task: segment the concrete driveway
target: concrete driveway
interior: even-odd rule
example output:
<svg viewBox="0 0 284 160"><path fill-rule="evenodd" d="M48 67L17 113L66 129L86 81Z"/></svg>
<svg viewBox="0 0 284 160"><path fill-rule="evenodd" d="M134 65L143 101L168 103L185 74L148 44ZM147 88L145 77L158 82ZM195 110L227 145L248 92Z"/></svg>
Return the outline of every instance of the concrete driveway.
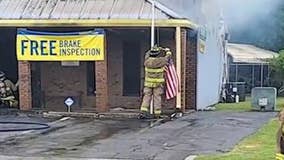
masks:
<svg viewBox="0 0 284 160"><path fill-rule="evenodd" d="M68 159L122 159L147 160L182 160L190 155L226 152L230 150L243 138L253 133L271 118L275 117L276 113L240 112L197 112L173 121L166 122L162 121L143 121L134 119L120 120L69 119L56 120L45 119L37 117L32 117L24 115L18 116L0 116L0 121L37 121L50 124L51 128L39 131L27 132L0 133L0 159Z"/></svg>

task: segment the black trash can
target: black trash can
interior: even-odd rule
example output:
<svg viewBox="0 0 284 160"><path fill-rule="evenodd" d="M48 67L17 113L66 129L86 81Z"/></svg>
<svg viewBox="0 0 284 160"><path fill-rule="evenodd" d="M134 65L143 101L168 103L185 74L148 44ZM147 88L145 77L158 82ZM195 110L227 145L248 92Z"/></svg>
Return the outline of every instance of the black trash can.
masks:
<svg viewBox="0 0 284 160"><path fill-rule="evenodd" d="M227 103L231 103L235 102L235 98L237 94L239 97L239 102L244 102L246 100L245 87L246 83L244 82L228 82L230 83L226 83L225 87L226 91L226 101Z"/></svg>

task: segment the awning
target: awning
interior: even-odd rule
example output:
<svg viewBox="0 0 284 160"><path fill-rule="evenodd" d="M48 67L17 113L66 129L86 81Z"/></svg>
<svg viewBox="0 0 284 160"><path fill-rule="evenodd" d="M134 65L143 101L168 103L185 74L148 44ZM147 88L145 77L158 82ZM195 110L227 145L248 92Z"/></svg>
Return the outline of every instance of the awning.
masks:
<svg viewBox="0 0 284 160"><path fill-rule="evenodd" d="M14 0L2 0L0 3L0 26L14 26L16 27L20 26L24 27L51 26L116 26L151 26L151 16L152 12L151 7L152 0ZM160 3L156 2L155 14L156 26L165 27L171 27L176 26L192 28L198 27L193 23Z"/></svg>
<svg viewBox="0 0 284 160"><path fill-rule="evenodd" d="M268 63L267 60L278 56L278 54L274 52L260 48L257 47L252 45L244 44L234 44L230 43L229 45L228 43L228 54L232 57L233 63L252 63L256 64L263 63Z"/></svg>

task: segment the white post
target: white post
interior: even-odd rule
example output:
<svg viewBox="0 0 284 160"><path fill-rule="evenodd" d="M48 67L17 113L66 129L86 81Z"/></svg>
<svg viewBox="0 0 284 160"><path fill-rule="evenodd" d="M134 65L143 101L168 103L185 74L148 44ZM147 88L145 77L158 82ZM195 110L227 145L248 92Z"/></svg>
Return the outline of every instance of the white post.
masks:
<svg viewBox="0 0 284 160"><path fill-rule="evenodd" d="M155 42L155 0L153 0L152 3L152 17L151 32L151 47L153 47ZM150 114L153 115L154 113L154 102L153 98L154 98L152 94L152 96L150 106Z"/></svg>
<svg viewBox="0 0 284 160"><path fill-rule="evenodd" d="M261 87L263 87L263 80L264 72L263 74L264 71L264 67L263 69L264 65L263 67L263 61L261 64Z"/></svg>
<svg viewBox="0 0 284 160"><path fill-rule="evenodd" d="M68 113L72 112L71 111L71 107L72 106L68 105Z"/></svg>
<svg viewBox="0 0 284 160"><path fill-rule="evenodd" d="M252 68L252 88L256 87L255 86L255 65L253 63Z"/></svg>
<svg viewBox="0 0 284 160"><path fill-rule="evenodd" d="M155 42L155 0L153 0L152 3L152 17L151 32L151 47L153 47Z"/></svg>
<svg viewBox="0 0 284 160"><path fill-rule="evenodd" d="M270 69L268 64L267 66L267 85L271 85L270 82L270 76L269 71Z"/></svg>
<svg viewBox="0 0 284 160"><path fill-rule="evenodd" d="M181 81L181 71L182 73L181 68L182 70L181 58L182 54L181 56L181 27L176 27L176 68L179 80L180 83ZM182 105L181 92L177 92L176 103L176 108L181 109L182 109Z"/></svg>
<svg viewBox="0 0 284 160"><path fill-rule="evenodd" d="M236 62L235 71L235 82L238 82L238 64Z"/></svg>

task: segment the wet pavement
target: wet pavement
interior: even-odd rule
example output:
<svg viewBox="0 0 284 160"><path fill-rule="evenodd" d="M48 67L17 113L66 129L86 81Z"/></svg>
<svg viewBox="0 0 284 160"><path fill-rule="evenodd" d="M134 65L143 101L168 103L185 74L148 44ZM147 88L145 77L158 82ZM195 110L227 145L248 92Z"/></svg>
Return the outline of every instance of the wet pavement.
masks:
<svg viewBox="0 0 284 160"><path fill-rule="evenodd" d="M162 121L143 121L135 119L125 120L109 120L79 119L68 118L62 119L45 119L38 117L33 117L24 115L0 116L0 121L33 121L50 124L51 128L39 131L11 132L12 133L0 132L0 159L19 159L16 157L24 157L38 159L44 159L50 157L62 159L72 158L77 159L96 159L117 159L152 160L182 160L190 155L226 152L232 149L242 138L253 133L271 118L275 117L276 113L271 113L245 112L241 113L233 112L197 112L178 119L173 121L166 122ZM3 128L0 123L0 129Z"/></svg>

